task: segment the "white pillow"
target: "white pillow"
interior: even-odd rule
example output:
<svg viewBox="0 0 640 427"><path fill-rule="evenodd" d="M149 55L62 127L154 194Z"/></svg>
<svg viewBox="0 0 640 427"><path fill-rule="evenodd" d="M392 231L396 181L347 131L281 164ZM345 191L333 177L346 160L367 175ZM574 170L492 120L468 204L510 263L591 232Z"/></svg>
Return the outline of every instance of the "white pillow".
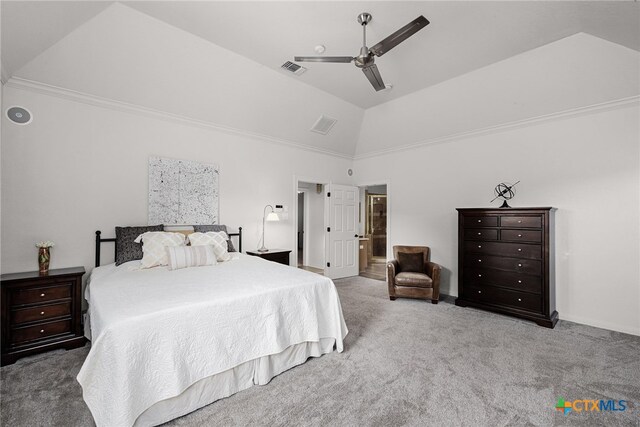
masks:
<svg viewBox="0 0 640 427"><path fill-rule="evenodd" d="M141 268L151 268L151 267L168 265L168 259L166 247L179 246L185 246L185 237L182 233L162 232L145 232L137 237L135 240L136 244L142 242L143 257L141 261Z"/></svg>
<svg viewBox="0 0 640 427"><path fill-rule="evenodd" d="M167 246L166 248L168 259L168 266L170 270L173 270L190 267L215 265L217 261L213 246L209 245L204 245L200 246Z"/></svg>
<svg viewBox="0 0 640 427"><path fill-rule="evenodd" d="M191 246L197 246L212 245L218 262L224 262L230 260L231 256L228 252L227 248L228 248L227 244L228 236L225 232L220 231L218 232L209 232L203 233L199 232L191 233L188 237Z"/></svg>

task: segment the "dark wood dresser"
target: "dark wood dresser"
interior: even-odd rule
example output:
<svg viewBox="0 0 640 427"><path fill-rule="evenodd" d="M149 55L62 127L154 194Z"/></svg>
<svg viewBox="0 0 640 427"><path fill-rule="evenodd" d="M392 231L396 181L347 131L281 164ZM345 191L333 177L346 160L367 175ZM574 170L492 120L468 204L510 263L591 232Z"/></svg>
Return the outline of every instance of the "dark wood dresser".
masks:
<svg viewBox="0 0 640 427"><path fill-rule="evenodd" d="M539 208L501 208L484 209L476 208L459 208L459 221L458 242L459 246L458 273L458 297L454 303L459 306L467 306L484 309L535 321L538 325L553 328L559 319L555 304L554 235L554 208L541 207Z"/></svg>
<svg viewBox="0 0 640 427"><path fill-rule="evenodd" d="M81 279L85 272L83 267L50 270L48 275L41 275L37 272L5 274L1 275L1 299L2 333L1 366L11 364L21 357L59 348L70 349L83 346L85 341L81 319L82 284Z"/></svg>
<svg viewBox="0 0 640 427"><path fill-rule="evenodd" d="M261 257L261 258L286 265L290 265L289 261L291 250L281 249L271 249L267 252L251 251L246 252L248 255Z"/></svg>

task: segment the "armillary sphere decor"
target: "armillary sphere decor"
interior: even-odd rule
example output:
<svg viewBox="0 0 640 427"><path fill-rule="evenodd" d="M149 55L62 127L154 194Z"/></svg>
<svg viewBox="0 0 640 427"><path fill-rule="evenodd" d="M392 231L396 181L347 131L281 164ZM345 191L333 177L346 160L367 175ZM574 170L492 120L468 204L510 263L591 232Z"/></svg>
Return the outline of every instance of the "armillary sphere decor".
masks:
<svg viewBox="0 0 640 427"><path fill-rule="evenodd" d="M496 186L494 190L495 196L491 201L492 202L499 198L503 199L504 201L500 208L508 208L512 207L508 205L507 201L511 199L515 196L515 191L514 187L521 181L517 181L517 182L513 184L507 183L501 183Z"/></svg>

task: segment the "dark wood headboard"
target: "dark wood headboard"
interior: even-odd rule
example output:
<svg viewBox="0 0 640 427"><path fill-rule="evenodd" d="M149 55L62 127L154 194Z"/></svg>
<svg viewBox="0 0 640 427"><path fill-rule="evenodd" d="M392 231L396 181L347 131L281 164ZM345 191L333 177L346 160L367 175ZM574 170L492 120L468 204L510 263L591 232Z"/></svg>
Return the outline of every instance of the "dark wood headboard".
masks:
<svg viewBox="0 0 640 427"><path fill-rule="evenodd" d="M95 233L95 246L96 244L95 253L95 267L100 266L100 262L101 244L105 243L114 242L114 260L117 259L117 247L115 244L117 238L101 238L101 231L97 230ZM238 252L242 253L242 227L238 227L238 233L233 233L229 232L228 234L230 238L236 236L238 237Z"/></svg>

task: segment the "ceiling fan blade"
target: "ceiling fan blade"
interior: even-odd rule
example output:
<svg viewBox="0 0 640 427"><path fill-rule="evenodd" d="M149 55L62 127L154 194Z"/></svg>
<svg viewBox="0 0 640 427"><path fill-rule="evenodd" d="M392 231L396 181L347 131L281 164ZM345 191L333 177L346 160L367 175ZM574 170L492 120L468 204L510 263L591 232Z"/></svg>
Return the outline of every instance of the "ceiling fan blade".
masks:
<svg viewBox="0 0 640 427"><path fill-rule="evenodd" d="M379 91L385 89L385 85L379 72L376 65L372 63L372 65L362 68L363 72L372 85L376 91Z"/></svg>
<svg viewBox="0 0 640 427"><path fill-rule="evenodd" d="M342 63L348 63L352 62L354 58L347 56L336 56L332 57L328 56L309 56L311 57L303 56L296 56L293 60L300 62L319 62Z"/></svg>
<svg viewBox="0 0 640 427"><path fill-rule="evenodd" d="M422 15L389 36L371 48L370 51L375 55L379 57L383 55L396 46L429 24L429 21Z"/></svg>

